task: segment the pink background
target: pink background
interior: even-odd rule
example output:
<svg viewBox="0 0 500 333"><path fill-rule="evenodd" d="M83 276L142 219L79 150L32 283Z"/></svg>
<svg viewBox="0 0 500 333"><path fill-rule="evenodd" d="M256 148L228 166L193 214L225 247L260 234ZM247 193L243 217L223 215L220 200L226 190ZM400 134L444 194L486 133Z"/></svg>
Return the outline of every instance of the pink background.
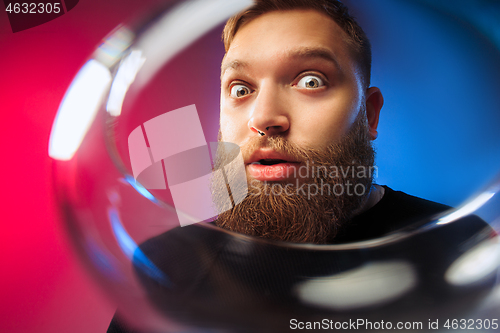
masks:
<svg viewBox="0 0 500 333"><path fill-rule="evenodd" d="M74 76L104 36L122 22L135 17L161 0L81 0L75 8L61 17L42 25L13 34L2 2L0 6L0 107L2 123L0 134L2 189L0 196L2 231L0 235L1 270L0 279L0 331L5 332L74 332L105 332L115 310L115 305L103 296L98 287L80 265L68 242L54 202L51 179L51 161L48 155L48 141L54 117L64 94Z"/></svg>

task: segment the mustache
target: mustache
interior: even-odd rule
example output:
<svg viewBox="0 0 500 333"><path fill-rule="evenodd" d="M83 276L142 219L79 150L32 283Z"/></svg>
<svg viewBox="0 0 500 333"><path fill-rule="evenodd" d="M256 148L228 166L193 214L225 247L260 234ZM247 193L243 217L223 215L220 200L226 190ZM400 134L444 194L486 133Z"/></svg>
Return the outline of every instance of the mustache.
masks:
<svg viewBox="0 0 500 333"><path fill-rule="evenodd" d="M278 153L283 154L289 156L298 162L304 162L310 159L312 157L310 155L311 149L307 149L303 148L296 144L288 140L282 136L277 135L275 136L256 136L252 138L244 145L239 147L245 160L246 160L256 151L260 149L270 149Z"/></svg>

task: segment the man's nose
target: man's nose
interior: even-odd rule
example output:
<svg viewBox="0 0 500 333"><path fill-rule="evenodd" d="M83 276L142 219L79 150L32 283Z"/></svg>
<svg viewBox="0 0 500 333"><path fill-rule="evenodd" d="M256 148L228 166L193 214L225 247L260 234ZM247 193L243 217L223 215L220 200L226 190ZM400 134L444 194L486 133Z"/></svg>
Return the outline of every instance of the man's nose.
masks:
<svg viewBox="0 0 500 333"><path fill-rule="evenodd" d="M267 85L268 86L263 85L260 90L254 104L248 124L251 131L262 134L271 135L284 134L290 128L290 116L285 94L282 87Z"/></svg>

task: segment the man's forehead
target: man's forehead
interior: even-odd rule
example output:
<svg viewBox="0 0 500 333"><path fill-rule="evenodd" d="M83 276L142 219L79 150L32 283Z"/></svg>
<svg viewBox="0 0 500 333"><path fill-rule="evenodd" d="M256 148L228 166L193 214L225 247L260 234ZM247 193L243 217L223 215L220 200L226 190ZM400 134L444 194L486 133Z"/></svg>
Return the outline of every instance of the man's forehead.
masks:
<svg viewBox="0 0 500 333"><path fill-rule="evenodd" d="M221 65L221 76L229 69L241 69L250 65L252 60L265 57L274 59L295 60L320 59L331 62L340 71L342 62L339 58L341 54L348 55L348 46L346 42L346 34L337 24L334 20L325 14L314 10L298 10L277 11L266 13L245 23L236 33L224 58Z"/></svg>
<svg viewBox="0 0 500 333"><path fill-rule="evenodd" d="M325 47L317 46L318 47L304 46L298 46L294 47L290 47L281 51L274 56L284 59L303 61L310 59L314 59L323 60L332 63L340 72L342 69L337 57L339 57L331 50ZM250 67L250 62L241 57L234 58L230 56L224 58L221 67L221 77L229 69L237 70L240 69L244 69Z"/></svg>

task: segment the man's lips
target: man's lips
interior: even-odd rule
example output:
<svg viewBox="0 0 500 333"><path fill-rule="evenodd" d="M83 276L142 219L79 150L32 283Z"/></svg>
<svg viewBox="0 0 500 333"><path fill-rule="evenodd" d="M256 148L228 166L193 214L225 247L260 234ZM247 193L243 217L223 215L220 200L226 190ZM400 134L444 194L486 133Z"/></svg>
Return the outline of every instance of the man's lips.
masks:
<svg viewBox="0 0 500 333"><path fill-rule="evenodd" d="M260 149L253 152L248 159L244 160L246 164L256 164L271 165L281 163L299 163L301 162L285 154L277 152L273 150L267 149Z"/></svg>
<svg viewBox="0 0 500 333"><path fill-rule="evenodd" d="M287 155L271 150L262 150L262 149L254 152L246 162L250 176L257 180L264 181L278 181L287 179L293 177L296 173L296 167L298 167L301 162Z"/></svg>

